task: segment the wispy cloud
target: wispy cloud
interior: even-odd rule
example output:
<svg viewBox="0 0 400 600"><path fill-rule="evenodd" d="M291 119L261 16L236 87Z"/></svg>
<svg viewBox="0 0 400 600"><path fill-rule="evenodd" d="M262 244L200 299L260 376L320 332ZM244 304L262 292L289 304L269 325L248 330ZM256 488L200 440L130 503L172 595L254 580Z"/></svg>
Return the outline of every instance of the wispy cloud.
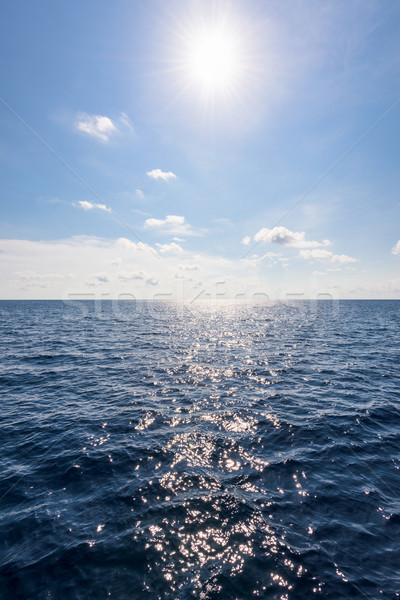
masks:
<svg viewBox="0 0 400 600"><path fill-rule="evenodd" d="M136 189L136 196L141 199L144 199L145 197L145 196L144 192L140 189Z"/></svg>
<svg viewBox="0 0 400 600"><path fill-rule="evenodd" d="M287 267L290 263L289 259L280 253L272 252L267 252L260 256L255 254L247 258L240 259L243 263L247 263L249 265L255 265L263 263L265 261L269 261L269 266L281 264L282 266Z"/></svg>
<svg viewBox="0 0 400 600"><path fill-rule="evenodd" d="M324 260L336 263L344 264L357 262L357 259L344 254L335 254L330 251L322 249L315 249L311 250L302 250L299 252L299 256L307 260Z"/></svg>
<svg viewBox="0 0 400 600"><path fill-rule="evenodd" d="M244 236L242 240L242 244L247 245L249 245L251 241L251 237L247 235L245 236Z"/></svg>
<svg viewBox="0 0 400 600"><path fill-rule="evenodd" d="M36 288L46 289L52 286L58 281L72 279L76 276L70 273L63 274L57 273L41 273L30 271L15 271L13 281L16 285L20 284L20 289L29 290Z"/></svg>
<svg viewBox="0 0 400 600"><path fill-rule="evenodd" d="M164 219L160 219L152 218L146 219L144 223L144 227L148 229L155 229L171 235L190 235L188 236L200 235L201 234L194 231L189 223L186 223L184 216L172 215L167 215Z"/></svg>
<svg viewBox="0 0 400 600"><path fill-rule="evenodd" d="M133 126L129 118L126 113L121 113L121 115L119 121L123 129L128 130L131 132L135 131L134 130Z"/></svg>
<svg viewBox="0 0 400 600"><path fill-rule="evenodd" d="M104 204L97 203L93 203L88 201L78 201L79 206L85 210L85 211L89 211L94 209L103 210L103 211L111 213L112 212L111 208L108 207Z"/></svg>
<svg viewBox="0 0 400 600"><path fill-rule="evenodd" d="M330 246L331 242L328 240L323 240L322 242L316 241L309 241L305 239L305 232L294 232L282 226L277 226L271 229L265 228L260 229L255 235L253 239L257 242L273 243L285 246L290 246L300 248L315 248L325 246ZM246 244L249 236L246 236L242 241Z"/></svg>
<svg viewBox="0 0 400 600"><path fill-rule="evenodd" d="M114 123L109 117L101 115L90 115L85 113L80 115L75 124L76 129L102 141L107 142L113 134L117 133L118 129Z"/></svg>
<svg viewBox="0 0 400 600"><path fill-rule="evenodd" d="M150 177L154 179L160 179L167 182L171 180L176 179L177 176L172 172L171 171L167 172L163 171L160 169L154 169L152 170L147 172L146 174Z"/></svg>
<svg viewBox="0 0 400 600"><path fill-rule="evenodd" d="M400 257L400 240L398 240L397 244L393 247L391 252L392 252L393 255L399 255Z"/></svg>
<svg viewBox="0 0 400 600"><path fill-rule="evenodd" d="M46 279L50 280L54 280L61 279L67 277L72 278L75 276L71 274L66 275L62 275L58 273L40 273L29 271L18 271L14 273L18 279L23 280L36 281Z"/></svg>

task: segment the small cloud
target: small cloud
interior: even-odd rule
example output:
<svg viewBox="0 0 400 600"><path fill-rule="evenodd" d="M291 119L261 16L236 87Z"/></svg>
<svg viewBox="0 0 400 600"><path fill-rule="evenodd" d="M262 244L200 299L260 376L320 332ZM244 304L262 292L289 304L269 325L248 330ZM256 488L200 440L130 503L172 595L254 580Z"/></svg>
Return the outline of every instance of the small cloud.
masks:
<svg viewBox="0 0 400 600"><path fill-rule="evenodd" d="M294 232L282 226L277 226L271 229L263 228L255 234L254 239L257 243L261 241L268 243L273 243L285 246L289 246L301 248L314 248L324 246L330 246L331 242L328 240L323 240L322 242L316 241L309 241L305 239L305 232Z"/></svg>
<svg viewBox="0 0 400 600"><path fill-rule="evenodd" d="M333 254L332 259L331 257L332 262L340 263L341 264L357 262L357 259L354 258L344 254L336 255L338 254Z"/></svg>
<svg viewBox="0 0 400 600"><path fill-rule="evenodd" d="M136 271L130 272L122 271L118 273L118 277L123 281L141 280L145 280L148 276L148 275L145 271L141 270L140 271Z"/></svg>
<svg viewBox="0 0 400 600"><path fill-rule="evenodd" d="M167 215L164 219L160 219L152 218L146 219L144 223L144 227L150 229L156 229L161 230L165 233L172 235L201 235L194 232L192 229L190 224L186 223L184 216L172 215Z"/></svg>
<svg viewBox="0 0 400 600"><path fill-rule="evenodd" d="M119 266L121 264L122 260L122 259L118 256L113 259L112 259L110 264L113 266Z"/></svg>
<svg viewBox="0 0 400 600"><path fill-rule="evenodd" d="M102 283L107 283L111 281L113 279L106 273L98 273L100 274L93 275L92 279L85 282L86 286L93 287Z"/></svg>
<svg viewBox="0 0 400 600"><path fill-rule="evenodd" d="M183 251L182 247L178 244L174 242L169 243L171 244L156 244L156 245L161 253L170 253L168 252L175 253L179 253Z"/></svg>
<svg viewBox="0 0 400 600"><path fill-rule="evenodd" d="M148 286L154 286L158 284L158 280L155 278L150 276L147 272L143 270L129 272L123 271L119 272L118 276L120 280L124 282L137 281L142 281Z"/></svg>
<svg viewBox="0 0 400 600"><path fill-rule="evenodd" d="M139 189L136 189L136 196L141 199L144 199L145 197L145 195L143 191Z"/></svg>
<svg viewBox="0 0 400 600"><path fill-rule="evenodd" d="M153 228L170 227L175 227L184 225L185 221L185 217L176 215L167 215L165 219L160 219L150 218L145 221L145 227Z"/></svg>
<svg viewBox="0 0 400 600"><path fill-rule="evenodd" d="M108 207L104 204L97 203L93 203L86 201L78 201L79 206L85 210L86 211L97 209L105 211L110 213L112 212L111 208Z"/></svg>
<svg viewBox="0 0 400 600"><path fill-rule="evenodd" d="M105 142L109 141L110 137L119 131L113 122L109 117L101 115L91 115L84 113L78 119L75 124L76 129L98 139Z"/></svg>
<svg viewBox="0 0 400 600"><path fill-rule="evenodd" d="M173 179L176 179L176 175L172 172L165 172L160 169L154 169L152 170L147 172L146 174L150 177L154 179L160 179L167 182Z"/></svg>
<svg viewBox="0 0 400 600"><path fill-rule="evenodd" d="M342 263L340 264L356 262L358 260L345 254L335 254L330 251L321 249L315 249L311 250L302 250L299 252L299 256L307 260L327 260L331 262Z"/></svg>
<svg viewBox="0 0 400 600"><path fill-rule="evenodd" d="M271 264L277 264L290 261L280 253L272 252L267 252L261 256L254 254L247 258L241 259L241 261L250 265L255 265L261 263L265 260L271 261Z"/></svg>
<svg viewBox="0 0 400 600"><path fill-rule="evenodd" d="M119 238L117 241L117 247L123 250L146 251L152 250L152 248L148 245L142 242L135 243L130 240L126 238Z"/></svg>
<svg viewBox="0 0 400 600"><path fill-rule="evenodd" d="M393 255L400 256L400 240L398 240L397 244L393 247L391 252L392 252Z"/></svg>
<svg viewBox="0 0 400 600"><path fill-rule="evenodd" d="M95 276L95 277L100 283L104 283L109 282L113 279L107 274L105 273L101 273Z"/></svg>
<svg viewBox="0 0 400 600"><path fill-rule="evenodd" d="M244 236L241 243L245 245L249 245L251 241L251 237L247 235L245 236Z"/></svg>
<svg viewBox="0 0 400 600"><path fill-rule="evenodd" d="M311 250L302 250L299 252L299 256L307 260L320 260L331 259L333 255L334 254L330 251L321 249L315 249Z"/></svg>
<svg viewBox="0 0 400 600"><path fill-rule="evenodd" d="M158 285L158 279L154 278L150 278L145 281L145 282L147 286L154 286Z"/></svg>
<svg viewBox="0 0 400 600"><path fill-rule="evenodd" d="M313 275L318 276L322 276L326 275L326 272L323 272L321 271L316 270L312 272Z"/></svg>

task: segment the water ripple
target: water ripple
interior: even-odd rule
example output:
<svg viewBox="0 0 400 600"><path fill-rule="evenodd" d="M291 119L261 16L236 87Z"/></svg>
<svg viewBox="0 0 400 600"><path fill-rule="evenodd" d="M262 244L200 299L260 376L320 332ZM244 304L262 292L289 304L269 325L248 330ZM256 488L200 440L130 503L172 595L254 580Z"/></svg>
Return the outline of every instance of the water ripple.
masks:
<svg viewBox="0 0 400 600"><path fill-rule="evenodd" d="M400 552L399 357L400 302L300 302L259 305L182 306L164 303L105 302L100 306L84 302L66 306L61 302L5 302L0 303L2 411L0 417L2 461L0 538L2 551L0 585L5 598L38 599L187 599L218 600L326 598L379 598L391 600L400 597L398 558Z"/></svg>

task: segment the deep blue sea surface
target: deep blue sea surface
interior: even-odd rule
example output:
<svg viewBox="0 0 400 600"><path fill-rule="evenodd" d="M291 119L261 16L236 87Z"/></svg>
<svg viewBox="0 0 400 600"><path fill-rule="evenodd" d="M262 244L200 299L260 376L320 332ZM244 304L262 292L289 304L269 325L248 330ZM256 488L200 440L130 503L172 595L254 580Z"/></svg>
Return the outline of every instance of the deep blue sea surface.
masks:
<svg viewBox="0 0 400 600"><path fill-rule="evenodd" d="M258 598L286 600L333 599L394 599L400 597L400 301L332 301L256 304L181 305L139 302L41 302L4 301L0 303L1 386L0 599L54 600L91 599L107 600L166 599L239 600Z"/></svg>

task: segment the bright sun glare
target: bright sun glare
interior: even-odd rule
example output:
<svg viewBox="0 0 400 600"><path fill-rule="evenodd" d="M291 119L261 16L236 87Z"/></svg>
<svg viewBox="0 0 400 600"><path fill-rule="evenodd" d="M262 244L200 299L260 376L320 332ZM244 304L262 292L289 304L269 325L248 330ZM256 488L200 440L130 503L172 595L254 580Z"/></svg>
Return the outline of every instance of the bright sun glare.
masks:
<svg viewBox="0 0 400 600"><path fill-rule="evenodd" d="M221 1L211 12L193 10L175 23L174 31L175 41L169 39L171 58L166 57L166 63L170 65L166 71L170 82L178 92L174 101L184 97L200 104L207 113L217 115L223 121L234 114L237 108L245 106L250 90L254 90L254 77L259 65L255 60L255 44L258 38L254 33L254 26L246 16L232 13L228 4Z"/></svg>
<svg viewBox="0 0 400 600"><path fill-rule="evenodd" d="M207 34L196 40L193 46L189 62L189 67L192 78L202 85L209 92L223 90L232 85L238 68L235 44L227 35L221 32Z"/></svg>

